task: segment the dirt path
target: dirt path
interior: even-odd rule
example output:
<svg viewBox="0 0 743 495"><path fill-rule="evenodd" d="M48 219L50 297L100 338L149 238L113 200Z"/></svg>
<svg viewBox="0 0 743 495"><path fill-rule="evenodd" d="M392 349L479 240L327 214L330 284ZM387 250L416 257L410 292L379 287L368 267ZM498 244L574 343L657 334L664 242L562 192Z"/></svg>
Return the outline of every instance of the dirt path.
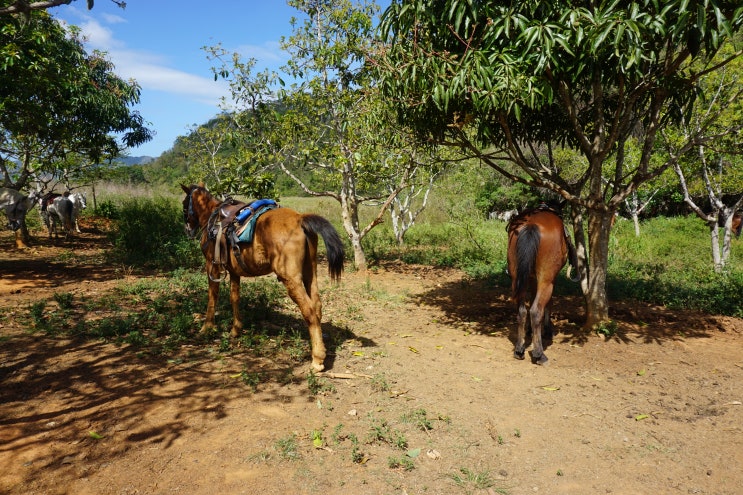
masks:
<svg viewBox="0 0 743 495"><path fill-rule="evenodd" d="M14 251L6 231L0 238L0 494L411 494L743 494L743 320L676 312L632 303L612 308L620 332L609 342L580 330L580 300L558 297L554 317L559 333L547 350L551 365L542 368L511 357L515 315L503 289L469 281L458 271L394 265L379 269L366 277L347 273L340 288L330 288L327 279L322 280L326 332L347 331L350 336L331 358L331 374L318 378L326 391L310 395L306 367L288 366L285 361L257 358L248 350L228 355L193 354L186 344L178 357L141 357L124 345L52 337L27 331L20 323L34 301L50 299L56 291L104 295L131 273L101 264L106 243L100 232L88 231L68 244L43 242L30 250ZM257 384L255 392L241 380L249 372L275 377Z"/></svg>

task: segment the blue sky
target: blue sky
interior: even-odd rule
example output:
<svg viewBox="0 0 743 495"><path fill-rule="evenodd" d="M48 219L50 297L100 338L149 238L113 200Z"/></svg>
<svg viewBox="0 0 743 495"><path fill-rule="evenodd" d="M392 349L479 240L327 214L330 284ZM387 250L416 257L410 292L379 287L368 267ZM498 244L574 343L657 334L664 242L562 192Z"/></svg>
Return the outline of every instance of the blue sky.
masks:
<svg viewBox="0 0 743 495"><path fill-rule="evenodd" d="M124 10L107 0L97 0L93 9L88 11L84 0L77 0L68 5L50 9L49 13L62 21L79 26L88 39L86 46L89 52L95 49L107 52L119 77L136 79L142 88L141 103L134 107L157 133L153 140L128 152L132 156L158 156L171 147L178 136L187 134L192 126L204 123L219 112L220 97L228 95L227 85L223 81L215 82L203 47L221 43L225 49L257 60L256 72L268 68L277 71L286 61L286 54L279 49L279 38L291 35L290 18L301 14L281 0L221 0L214 2L187 0L129 0Z"/></svg>

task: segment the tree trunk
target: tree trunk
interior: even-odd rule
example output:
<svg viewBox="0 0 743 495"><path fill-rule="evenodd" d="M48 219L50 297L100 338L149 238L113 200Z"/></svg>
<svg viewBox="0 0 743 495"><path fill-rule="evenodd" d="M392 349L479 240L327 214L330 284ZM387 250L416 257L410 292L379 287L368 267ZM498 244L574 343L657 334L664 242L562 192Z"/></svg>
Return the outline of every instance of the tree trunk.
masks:
<svg viewBox="0 0 743 495"><path fill-rule="evenodd" d="M360 271L366 271L367 265L364 251L361 242L361 231L359 227L358 206L356 195L346 192L347 186L341 193L340 197L342 221L344 228L350 239L354 255L354 265Z"/></svg>
<svg viewBox="0 0 743 495"><path fill-rule="evenodd" d="M589 210L589 265L587 290L584 294L586 305L586 320L583 328L593 329L602 322L609 320L608 306L608 298L606 286L607 281L608 253L609 241L613 211Z"/></svg>
<svg viewBox="0 0 743 495"><path fill-rule="evenodd" d="M634 229L636 237L639 237L640 235L639 217L638 214L633 212L632 215L633 222L634 226Z"/></svg>
<svg viewBox="0 0 743 495"><path fill-rule="evenodd" d="M723 266L720 255L719 240L719 232L716 219L715 221L707 222L710 230L711 246L713 261L713 265L715 273L721 273Z"/></svg>
<svg viewBox="0 0 743 495"><path fill-rule="evenodd" d="M354 264L357 269L361 272L365 272L367 268L367 264L364 251L361 243L361 239L359 235L351 235L351 241L354 257Z"/></svg>

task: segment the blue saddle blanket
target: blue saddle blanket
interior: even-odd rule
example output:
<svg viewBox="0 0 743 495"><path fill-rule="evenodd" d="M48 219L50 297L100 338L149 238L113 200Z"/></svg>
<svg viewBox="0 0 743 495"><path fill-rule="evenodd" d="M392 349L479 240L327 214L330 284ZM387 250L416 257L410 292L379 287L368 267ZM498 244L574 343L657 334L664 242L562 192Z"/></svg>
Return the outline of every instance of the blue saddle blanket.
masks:
<svg viewBox="0 0 743 495"><path fill-rule="evenodd" d="M256 223L258 218L264 213L279 206L273 199L260 199L251 203L244 208L236 215L235 220L237 237L239 241L248 243L252 242Z"/></svg>

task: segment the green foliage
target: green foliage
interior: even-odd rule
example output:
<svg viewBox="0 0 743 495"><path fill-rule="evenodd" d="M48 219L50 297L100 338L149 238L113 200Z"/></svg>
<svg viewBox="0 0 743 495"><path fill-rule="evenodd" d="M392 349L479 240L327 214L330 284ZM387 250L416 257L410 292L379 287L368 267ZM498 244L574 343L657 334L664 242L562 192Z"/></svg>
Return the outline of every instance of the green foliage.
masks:
<svg viewBox="0 0 743 495"><path fill-rule="evenodd" d="M335 390L334 386L328 381L317 376L315 372L311 370L307 377L308 389L313 396L323 393L331 392Z"/></svg>
<svg viewBox="0 0 743 495"><path fill-rule="evenodd" d="M113 65L100 53L87 54L77 28L68 30L46 12L36 11L26 15L0 15L0 110L0 128L5 137L2 161L17 161L18 167L2 167L5 182L22 188L33 175L70 178L78 176L105 157L114 157L124 146L136 146L151 139L151 131L145 127L141 116L129 108L139 102L140 88L136 83L123 80L115 74Z"/></svg>
<svg viewBox="0 0 743 495"><path fill-rule="evenodd" d="M477 472L465 467L459 469L459 471L451 474L449 476L456 485L467 490L485 490L495 485L495 482L491 474L487 471ZM498 490L498 493L508 493L504 491Z"/></svg>
<svg viewBox="0 0 743 495"><path fill-rule="evenodd" d="M119 218L119 208L114 202L110 200L106 200L98 203L95 214L104 218L115 220Z"/></svg>
<svg viewBox="0 0 743 495"><path fill-rule="evenodd" d="M276 440L274 447L281 459L288 460L297 460L301 458L301 455L298 449L298 444L296 434L292 434L286 437Z"/></svg>
<svg viewBox="0 0 743 495"><path fill-rule="evenodd" d="M610 298L634 299L675 308L695 309L711 313L738 316L743 315L743 307L740 303L740 295L743 291L743 271L739 260L743 259L743 248L738 240L733 242L729 272L720 274L714 272L709 253L709 231L701 220L694 217L682 217L664 218L650 219L642 225L642 236L635 237L629 225L624 226L619 223L610 251L608 286Z"/></svg>
<svg viewBox="0 0 743 495"><path fill-rule="evenodd" d="M400 431L392 427L386 419L378 419L370 415L370 429L368 437L368 441L371 443L379 441L392 445L400 449L406 449L408 446L408 442L404 434Z"/></svg>
<svg viewBox="0 0 743 495"><path fill-rule="evenodd" d="M390 456L388 459L388 467L391 469L401 469L404 471L412 471L415 467L413 460L409 458L404 456L399 457Z"/></svg>
<svg viewBox="0 0 743 495"><path fill-rule="evenodd" d="M203 257L197 248L197 243L187 238L184 231L181 205L170 199L160 197L152 199L136 198L125 201L121 206L118 213L117 231L114 236L117 257L127 264L164 269L172 269L180 267L199 267L203 262Z"/></svg>
<svg viewBox="0 0 743 495"><path fill-rule="evenodd" d="M380 32L384 47L374 65L383 95L396 104L399 120L415 129L421 141L449 144L463 150L465 156L477 158L514 182L547 189L567 200L578 215L595 225L641 185L671 168L677 158L696 148L699 132L688 133L674 148L668 161L653 160L656 141L670 125L683 121L699 98L699 68L692 66L696 60L710 64L715 54L743 25L743 9L732 4L690 0L592 3L585 5L572 2L530 2L450 0L406 0L391 3L381 17ZM585 273L588 325L608 318L604 279L597 280L607 267L607 229L600 229L575 240L579 250L591 253L596 270ZM639 140L639 153L631 156L627 144L631 137ZM565 166L569 154L581 155L575 166ZM709 112L701 131L709 128L717 112ZM718 68L731 62L732 56L714 67Z"/></svg>
<svg viewBox="0 0 743 495"><path fill-rule="evenodd" d="M419 409L413 410L408 413L404 414L401 418L402 421L406 423L411 423L415 425L419 430L426 431L434 429L430 420L427 416L426 409Z"/></svg>

